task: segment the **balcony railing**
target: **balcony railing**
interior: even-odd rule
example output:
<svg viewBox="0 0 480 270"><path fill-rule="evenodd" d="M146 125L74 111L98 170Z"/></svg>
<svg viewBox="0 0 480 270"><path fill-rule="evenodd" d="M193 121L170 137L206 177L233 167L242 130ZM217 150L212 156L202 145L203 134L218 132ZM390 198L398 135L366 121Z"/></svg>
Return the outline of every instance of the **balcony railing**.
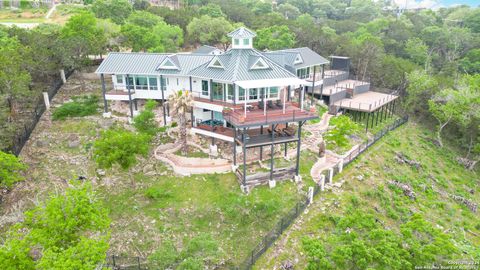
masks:
<svg viewBox="0 0 480 270"><path fill-rule="evenodd" d="M288 122L295 122L319 117L314 110L303 110L298 107L297 104L291 103L286 103L285 108L275 105L269 108L260 108L247 105L247 110L244 108L236 109L229 111L224 111L224 119L228 122L235 126L256 125L265 125L273 123Z"/></svg>

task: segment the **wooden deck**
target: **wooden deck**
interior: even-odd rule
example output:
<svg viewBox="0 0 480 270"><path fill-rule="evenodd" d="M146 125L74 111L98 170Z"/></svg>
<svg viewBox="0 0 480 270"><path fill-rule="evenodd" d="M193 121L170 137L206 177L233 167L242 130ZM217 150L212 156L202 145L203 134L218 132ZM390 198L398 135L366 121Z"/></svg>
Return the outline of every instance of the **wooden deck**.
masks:
<svg viewBox="0 0 480 270"><path fill-rule="evenodd" d="M343 91L346 91L346 89L354 89L356 86L369 84L368 82L353 80L345 80L337 83L333 85L327 86L324 87L322 94L324 96L330 96Z"/></svg>
<svg viewBox="0 0 480 270"><path fill-rule="evenodd" d="M274 104L272 109L267 107L265 111L257 107L247 109L246 115L243 107L224 114L224 119L231 124L237 127L243 127L274 124L281 123L296 122L318 118L318 114L314 111L301 110L300 108L291 103L287 103L284 111L282 107L278 107Z"/></svg>
<svg viewBox="0 0 480 270"><path fill-rule="evenodd" d="M338 101L333 104L334 107L340 108L357 111L368 112L372 112L389 103L393 101L399 97L395 95L381 93L377 92L371 91L355 95L353 98L346 98Z"/></svg>

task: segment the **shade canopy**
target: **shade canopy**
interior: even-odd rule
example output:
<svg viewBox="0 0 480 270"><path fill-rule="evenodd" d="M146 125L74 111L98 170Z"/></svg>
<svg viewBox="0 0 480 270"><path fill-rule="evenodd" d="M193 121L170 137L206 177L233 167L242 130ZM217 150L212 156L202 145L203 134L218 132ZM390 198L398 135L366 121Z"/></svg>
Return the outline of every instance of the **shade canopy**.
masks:
<svg viewBox="0 0 480 270"><path fill-rule="evenodd" d="M290 78L270 79L260 80L238 81L235 82L235 84L243 88L252 88L273 87L279 87L291 85L305 85L310 84L306 81L301 79L295 78Z"/></svg>

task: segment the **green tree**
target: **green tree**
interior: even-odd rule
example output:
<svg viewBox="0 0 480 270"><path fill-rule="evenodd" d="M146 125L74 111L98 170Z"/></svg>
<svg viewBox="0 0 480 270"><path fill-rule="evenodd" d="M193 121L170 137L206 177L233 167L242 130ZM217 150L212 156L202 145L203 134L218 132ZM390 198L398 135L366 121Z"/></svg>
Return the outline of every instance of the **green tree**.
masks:
<svg viewBox="0 0 480 270"><path fill-rule="evenodd" d="M439 87L438 82L424 71L419 70L415 70L407 75L408 86L407 87L406 96L404 102L404 106L407 112L414 113L418 113L422 112L425 113L425 105L432 96L437 92Z"/></svg>
<svg viewBox="0 0 480 270"><path fill-rule="evenodd" d="M425 70L427 70L427 65L428 67L427 61L429 54L429 49L428 47L421 39L417 38L409 38L405 45L405 50L411 60L416 63L420 65L425 65Z"/></svg>
<svg viewBox="0 0 480 270"><path fill-rule="evenodd" d="M95 141L93 147L93 157L100 168L110 168L117 163L122 169L127 170L137 162L136 155L147 156L149 149L149 144L151 137L146 134L138 134L118 128L112 128L102 132L100 138Z"/></svg>
<svg viewBox="0 0 480 270"><path fill-rule="evenodd" d="M207 15L213 18L221 17L225 17L225 15L219 5L213 3L209 3L209 4L200 7L199 10L200 15Z"/></svg>
<svg viewBox="0 0 480 270"><path fill-rule="evenodd" d="M106 19L110 19L114 22L118 24L123 24L132 12L133 10L132 4L127 0L95 0L92 6L92 10L95 14L96 17Z"/></svg>
<svg viewBox="0 0 480 270"><path fill-rule="evenodd" d="M476 33L480 33L480 8L476 8L474 11L469 14L468 15L464 20L465 26L471 29L472 32Z"/></svg>
<svg viewBox="0 0 480 270"><path fill-rule="evenodd" d="M471 49L460 61L460 70L467 73L471 74L480 73L480 49Z"/></svg>
<svg viewBox="0 0 480 270"><path fill-rule="evenodd" d="M329 124L333 127L328 130L324 137L327 143L327 144L331 144L341 148L348 146L349 144L348 136L352 135L359 130L358 124L354 122L347 116L342 115L331 119Z"/></svg>
<svg viewBox="0 0 480 270"><path fill-rule="evenodd" d="M64 43L65 51L64 65L71 68L79 69L90 62L89 56L102 54L105 48L106 42L106 37L103 31L97 25L96 19L91 12L82 12L71 17L64 26L61 31L61 38ZM84 83L82 79L82 86L84 89Z"/></svg>
<svg viewBox="0 0 480 270"><path fill-rule="evenodd" d="M8 115L7 122L11 122L15 120L18 112L19 100L24 97L30 94L29 87L31 80L30 74L27 71L24 66L24 58L26 55L28 49L21 45L16 38L2 37L4 38L0 38L0 102L3 103L1 107L8 108Z"/></svg>
<svg viewBox="0 0 480 270"><path fill-rule="evenodd" d="M153 111L156 106L156 101L152 100L150 100L146 102L144 110L134 118L133 126L136 128L138 132L144 133L152 136L156 134L158 130L158 125L155 119L155 115Z"/></svg>
<svg viewBox="0 0 480 270"><path fill-rule="evenodd" d="M26 212L24 221L16 225L8 232L6 241L0 247L0 269L93 269L100 263L105 261L108 244L110 220L107 212L93 190L90 184L71 182L72 186L67 189L64 194L54 194L45 202Z"/></svg>
<svg viewBox="0 0 480 270"><path fill-rule="evenodd" d="M289 48L293 47L295 44L295 35L287 26L283 25L281 26L272 26L267 28L259 29L257 32L257 36L254 41L256 48L262 50L267 49L271 50L275 50Z"/></svg>
<svg viewBox="0 0 480 270"><path fill-rule="evenodd" d="M26 169L26 165L25 165L14 155L0 151L0 186L4 187L9 188L15 183L23 180L24 178L22 172Z"/></svg>
<svg viewBox="0 0 480 270"><path fill-rule="evenodd" d="M296 7L288 3L284 3L284 4L279 5L277 11L283 15L286 19L296 19L301 14L299 9Z"/></svg>
<svg viewBox="0 0 480 270"><path fill-rule="evenodd" d="M150 28L150 29L157 25L159 23L163 21L164 20L160 17L156 15L149 12L143 11L135 11L128 17L127 22L128 23L134 24L141 27Z"/></svg>
<svg viewBox="0 0 480 270"><path fill-rule="evenodd" d="M227 45L230 41L230 38L226 36L230 32L234 30L234 26L228 21L224 17L213 18L207 15L205 15L199 18L195 18L188 24L187 29L188 36L190 41L204 44L215 45L220 43L227 47Z"/></svg>
<svg viewBox="0 0 480 270"><path fill-rule="evenodd" d="M437 130L437 141L442 148L443 144L441 136L443 130L451 121L456 119L458 120L462 118L462 115L467 109L465 105L469 102L465 99L467 98L462 92L451 89L443 89L436 94L432 99L428 101L429 110L433 116L437 119L438 123Z"/></svg>

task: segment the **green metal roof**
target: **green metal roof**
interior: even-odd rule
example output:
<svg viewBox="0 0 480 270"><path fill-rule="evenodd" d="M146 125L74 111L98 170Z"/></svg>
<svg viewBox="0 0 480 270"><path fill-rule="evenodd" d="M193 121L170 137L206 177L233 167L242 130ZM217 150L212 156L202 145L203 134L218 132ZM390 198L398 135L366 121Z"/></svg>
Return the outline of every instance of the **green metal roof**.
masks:
<svg viewBox="0 0 480 270"><path fill-rule="evenodd" d="M275 61L282 65L290 66L295 69L316 65L328 64L329 62L328 60L318 54L314 51L307 47L299 47L301 48L296 48L280 50L275 51L265 52L265 55ZM294 64L295 58L298 53L302 58L303 62L298 64ZM282 56L281 58L282 53L284 56L282 60Z"/></svg>
<svg viewBox="0 0 480 270"><path fill-rule="evenodd" d="M227 34L228 37L237 38L252 38L256 36L256 34L252 31L244 27L241 27Z"/></svg>

